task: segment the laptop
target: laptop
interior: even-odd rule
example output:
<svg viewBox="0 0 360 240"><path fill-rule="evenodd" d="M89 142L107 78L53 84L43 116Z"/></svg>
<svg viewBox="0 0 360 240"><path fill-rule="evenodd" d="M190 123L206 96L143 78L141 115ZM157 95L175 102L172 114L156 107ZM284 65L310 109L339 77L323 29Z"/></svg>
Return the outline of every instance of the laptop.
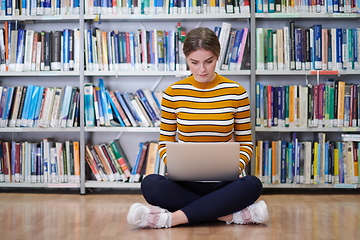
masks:
<svg viewBox="0 0 360 240"><path fill-rule="evenodd" d="M175 181L233 181L239 178L239 150L240 146L239 143L232 142L222 143L178 143L174 142L166 144L167 152L167 168L168 178Z"/></svg>

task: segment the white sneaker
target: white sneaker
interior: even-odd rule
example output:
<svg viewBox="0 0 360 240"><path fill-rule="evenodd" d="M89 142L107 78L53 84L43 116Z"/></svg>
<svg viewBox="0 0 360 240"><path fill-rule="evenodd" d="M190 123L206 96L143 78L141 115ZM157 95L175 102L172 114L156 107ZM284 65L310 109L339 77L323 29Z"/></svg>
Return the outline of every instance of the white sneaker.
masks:
<svg viewBox="0 0 360 240"><path fill-rule="evenodd" d="M230 223L229 221L228 224L233 222L236 224L253 224L266 223L269 219L269 214L268 212L266 203L262 200L261 200L249 206L244 209L233 214L233 219Z"/></svg>
<svg viewBox="0 0 360 240"><path fill-rule="evenodd" d="M171 214L168 210L160 208L161 207L151 206L146 206L140 203L134 203L130 208L128 213L127 218L128 223L136 226L142 228L166 228L171 227Z"/></svg>

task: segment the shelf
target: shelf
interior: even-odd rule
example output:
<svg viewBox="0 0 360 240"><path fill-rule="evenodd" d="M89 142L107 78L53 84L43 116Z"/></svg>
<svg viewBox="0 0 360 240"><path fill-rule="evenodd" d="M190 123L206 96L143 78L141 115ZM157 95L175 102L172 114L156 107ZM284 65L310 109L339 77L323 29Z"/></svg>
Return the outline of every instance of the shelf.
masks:
<svg viewBox="0 0 360 240"><path fill-rule="evenodd" d="M254 17L259 19L263 18L284 19L289 19L298 18L307 19L311 20L315 18L320 19L327 19L340 18L344 19L353 18L360 18L360 14L358 13L256 13Z"/></svg>
<svg viewBox="0 0 360 240"><path fill-rule="evenodd" d="M60 128L54 128L50 127L48 128L30 127L7 127L5 128L0 128L0 132L80 132L80 127L76 127Z"/></svg>
<svg viewBox="0 0 360 240"><path fill-rule="evenodd" d="M85 127L85 132L141 132L139 133L146 132L154 132L158 133L160 131L159 127Z"/></svg>
<svg viewBox="0 0 360 240"><path fill-rule="evenodd" d="M101 188L126 189L140 189L140 183L133 183L115 182L106 182L90 181L86 181L85 184L85 188Z"/></svg>
<svg viewBox="0 0 360 240"><path fill-rule="evenodd" d="M315 188L319 189L324 188L330 189L329 188L333 189L337 188L348 189L356 189L360 187L360 185L358 184L263 184L263 187L266 188L289 188L287 189L299 188L303 189L308 188L314 189Z"/></svg>
<svg viewBox="0 0 360 240"><path fill-rule="evenodd" d="M321 75L330 75L334 76L349 75L358 75L360 74L360 70L344 70L336 71L328 70L330 71L322 70L284 70L275 70L271 71L267 70L256 70L256 75L304 75L314 75L312 76Z"/></svg>
<svg viewBox="0 0 360 240"><path fill-rule="evenodd" d="M80 72L78 71L30 71L28 72L0 72L0 76L16 76L25 77L34 76L38 77L57 76L77 76L77 78L80 74Z"/></svg>
<svg viewBox="0 0 360 240"><path fill-rule="evenodd" d="M57 21L70 20L74 20L79 21L80 16L78 15L53 15L39 16L35 16L29 15L31 16L0 16L0 21Z"/></svg>
<svg viewBox="0 0 360 240"><path fill-rule="evenodd" d="M134 72L130 71L85 71L84 74L86 76L122 76L120 77L127 76L167 76L182 77L186 77L190 75L192 73L189 71L138 71ZM250 70L230 71L225 70L221 70L216 72L220 74L221 75L241 75L248 76L252 73L251 72Z"/></svg>
<svg viewBox="0 0 360 240"><path fill-rule="evenodd" d="M201 20L205 20L214 21L214 19L218 21L229 20L227 19L241 20L243 19L244 21L250 18L250 14L230 14L223 13L219 14L172 14L150 15L141 14L139 15L128 14L110 15L84 15L84 20L107 21L109 20L114 21L118 20L125 21L139 21L143 20L150 21L157 21L161 20L181 22L182 21L193 20L197 21Z"/></svg>
<svg viewBox="0 0 360 240"><path fill-rule="evenodd" d="M16 188L14 187L35 188L80 188L80 183L0 183L0 187L9 187Z"/></svg>
<svg viewBox="0 0 360 240"><path fill-rule="evenodd" d="M347 127L335 128L337 127L330 128L324 127L312 128L304 127L306 128L298 127L291 127L293 128L287 127L255 127L255 131L258 132L359 132L360 130L360 128L358 127Z"/></svg>

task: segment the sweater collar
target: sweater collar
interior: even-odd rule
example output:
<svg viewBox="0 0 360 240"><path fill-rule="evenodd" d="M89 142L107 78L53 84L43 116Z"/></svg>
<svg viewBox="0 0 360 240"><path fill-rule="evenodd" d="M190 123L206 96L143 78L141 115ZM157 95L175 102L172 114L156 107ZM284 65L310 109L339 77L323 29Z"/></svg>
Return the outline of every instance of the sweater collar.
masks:
<svg viewBox="0 0 360 240"><path fill-rule="evenodd" d="M195 87L201 89L210 89L216 86L220 83L220 76L216 73L215 79L210 82L199 82L195 79L193 75L192 74L189 78L191 84Z"/></svg>

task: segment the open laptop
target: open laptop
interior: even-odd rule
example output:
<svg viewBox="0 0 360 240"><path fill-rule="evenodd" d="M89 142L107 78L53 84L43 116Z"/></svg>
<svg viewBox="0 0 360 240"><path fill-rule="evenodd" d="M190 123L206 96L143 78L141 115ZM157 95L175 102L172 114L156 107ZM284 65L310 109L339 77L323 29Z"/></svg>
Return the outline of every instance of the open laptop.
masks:
<svg viewBox="0 0 360 240"><path fill-rule="evenodd" d="M167 153L167 166L168 178L175 181L235 181L239 176L239 150L240 146L239 143L232 142L224 143L175 143L166 143Z"/></svg>

